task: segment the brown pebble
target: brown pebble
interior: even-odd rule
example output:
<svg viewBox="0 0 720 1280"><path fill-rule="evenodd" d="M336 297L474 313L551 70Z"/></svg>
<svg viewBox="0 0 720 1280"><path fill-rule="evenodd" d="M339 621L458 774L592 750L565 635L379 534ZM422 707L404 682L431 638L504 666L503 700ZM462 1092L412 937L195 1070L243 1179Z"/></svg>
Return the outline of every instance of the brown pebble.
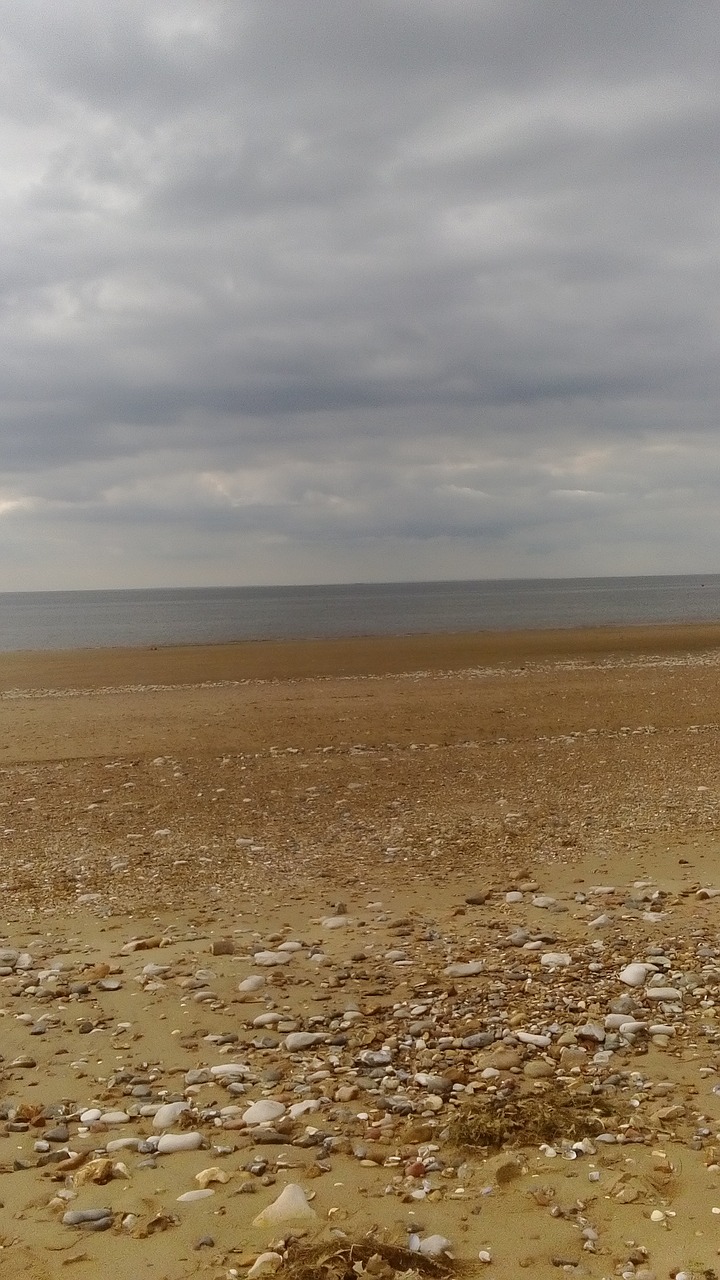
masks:
<svg viewBox="0 0 720 1280"><path fill-rule="evenodd" d="M213 941L210 949L212 956L234 955L235 951L235 946L233 940L229 938L221 938Z"/></svg>

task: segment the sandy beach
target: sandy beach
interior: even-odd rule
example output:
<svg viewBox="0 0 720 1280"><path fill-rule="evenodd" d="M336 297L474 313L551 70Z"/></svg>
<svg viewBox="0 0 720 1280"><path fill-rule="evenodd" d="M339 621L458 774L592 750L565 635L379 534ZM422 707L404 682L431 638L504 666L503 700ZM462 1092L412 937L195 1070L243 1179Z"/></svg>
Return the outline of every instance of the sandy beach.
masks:
<svg viewBox="0 0 720 1280"><path fill-rule="evenodd" d="M305 1243L327 1245L312 1265L317 1276L435 1274L452 1265L488 1280L517 1277L710 1276L720 1269L720 954L716 892L720 892L720 628L703 626L0 655L1 989L0 1251L4 1277L176 1280L293 1273ZM288 1185L299 1188L291 1214L262 1218Z"/></svg>

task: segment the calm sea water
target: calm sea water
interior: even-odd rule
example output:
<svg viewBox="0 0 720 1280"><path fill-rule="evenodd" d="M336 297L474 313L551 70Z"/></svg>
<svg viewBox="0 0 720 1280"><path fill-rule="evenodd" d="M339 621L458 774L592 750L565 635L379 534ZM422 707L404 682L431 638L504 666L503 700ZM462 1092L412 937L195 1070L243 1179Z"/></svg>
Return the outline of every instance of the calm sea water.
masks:
<svg viewBox="0 0 720 1280"><path fill-rule="evenodd" d="M219 643L246 640L502 630L608 625L720 621L720 575L535 580L478 581L317 586L0 593L0 650Z"/></svg>

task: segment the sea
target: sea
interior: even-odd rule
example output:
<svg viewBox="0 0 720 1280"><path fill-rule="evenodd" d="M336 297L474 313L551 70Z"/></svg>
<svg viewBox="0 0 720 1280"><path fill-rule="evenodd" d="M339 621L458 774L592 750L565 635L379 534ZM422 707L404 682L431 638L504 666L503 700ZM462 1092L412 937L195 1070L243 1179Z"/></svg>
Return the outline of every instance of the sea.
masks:
<svg viewBox="0 0 720 1280"><path fill-rule="evenodd" d="M586 627L643 624L720 622L720 575L663 576L380 583L266 587L221 587L0 593L0 651L207 644L282 639Z"/></svg>

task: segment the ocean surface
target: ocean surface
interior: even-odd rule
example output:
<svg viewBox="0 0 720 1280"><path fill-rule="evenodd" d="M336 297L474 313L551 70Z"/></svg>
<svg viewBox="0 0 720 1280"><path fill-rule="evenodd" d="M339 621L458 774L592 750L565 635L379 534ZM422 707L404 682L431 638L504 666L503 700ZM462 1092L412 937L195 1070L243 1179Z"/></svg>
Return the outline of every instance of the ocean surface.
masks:
<svg viewBox="0 0 720 1280"><path fill-rule="evenodd" d="M480 581L314 586L0 593L0 651L217 643L250 640L560 628L638 624L720 622L720 575Z"/></svg>

